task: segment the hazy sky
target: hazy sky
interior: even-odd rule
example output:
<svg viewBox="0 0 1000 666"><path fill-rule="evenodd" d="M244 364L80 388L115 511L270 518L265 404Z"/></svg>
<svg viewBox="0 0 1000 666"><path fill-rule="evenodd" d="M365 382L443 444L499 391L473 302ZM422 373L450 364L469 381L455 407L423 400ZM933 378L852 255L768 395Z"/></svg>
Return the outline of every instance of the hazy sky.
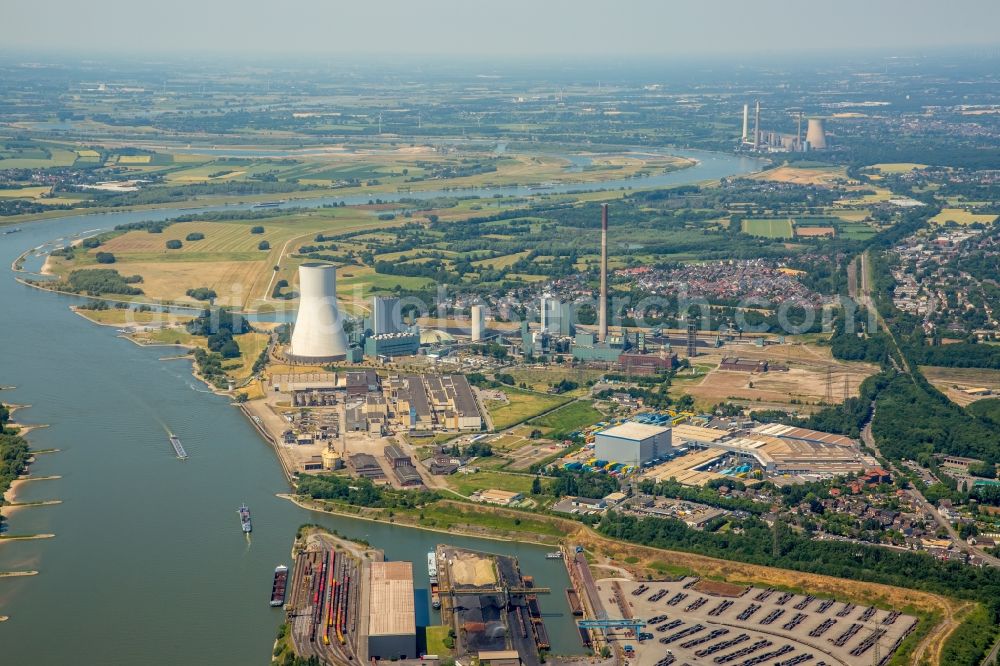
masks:
<svg viewBox="0 0 1000 666"><path fill-rule="evenodd" d="M913 51L923 48L999 44L996 27L1000 22L1000 0L589 0L3 0L0 4L0 48L87 51L98 53L132 52L185 53L212 51L292 55L301 53L514 55L695 55L810 50L865 49Z"/></svg>

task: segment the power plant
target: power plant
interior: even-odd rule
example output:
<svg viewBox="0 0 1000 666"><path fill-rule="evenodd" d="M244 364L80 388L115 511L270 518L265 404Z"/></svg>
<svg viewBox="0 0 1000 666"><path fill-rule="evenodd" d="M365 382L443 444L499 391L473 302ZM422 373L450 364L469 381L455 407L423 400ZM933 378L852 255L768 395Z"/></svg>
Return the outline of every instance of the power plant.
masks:
<svg viewBox="0 0 1000 666"><path fill-rule="evenodd" d="M794 134L762 129L760 123L761 105L758 99L754 105L754 124L752 136L749 131L749 104L744 104L741 140L741 146L752 151L777 152L806 152L812 150L823 150L828 148L823 117L809 117L805 140L802 135L803 112L797 109L786 109L796 117L796 130Z"/></svg>
<svg viewBox="0 0 1000 666"><path fill-rule="evenodd" d="M607 275L608 271L608 257L607 253L608 249L607 243L608 239L608 204L601 204L601 211L602 215L601 224L601 246L600 269L600 290L599 319L598 342L604 343L607 339L608 333L607 303L608 295Z"/></svg>
<svg viewBox="0 0 1000 666"><path fill-rule="evenodd" d="M337 304L336 291L336 266L328 264L307 263L298 267L300 300L288 355L290 360L317 363L336 361L346 359L348 343L343 326L343 318Z"/></svg>

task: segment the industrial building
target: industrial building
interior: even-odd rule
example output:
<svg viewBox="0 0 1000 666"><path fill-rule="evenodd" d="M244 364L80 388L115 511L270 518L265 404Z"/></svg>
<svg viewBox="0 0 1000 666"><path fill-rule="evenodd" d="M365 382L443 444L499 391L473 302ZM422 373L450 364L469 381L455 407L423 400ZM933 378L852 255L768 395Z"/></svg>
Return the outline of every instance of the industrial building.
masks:
<svg viewBox="0 0 1000 666"><path fill-rule="evenodd" d="M363 453L357 453L349 457L350 465L353 472L356 476L371 479L371 480L384 479L385 475L381 467L375 457L369 454Z"/></svg>
<svg viewBox="0 0 1000 666"><path fill-rule="evenodd" d="M464 375L424 375L423 379L432 409L437 413L439 425L447 429L477 431L482 429L482 418L476 398L468 381Z"/></svg>
<svg viewBox="0 0 1000 666"><path fill-rule="evenodd" d="M573 304L562 302L551 295L547 294L540 299L540 329L543 334L566 337L573 335L575 331L573 323Z"/></svg>
<svg viewBox="0 0 1000 666"><path fill-rule="evenodd" d="M657 354L646 354L638 352L625 352L619 355L618 362L618 368L623 374L641 376L649 376L669 371L677 366L677 354L662 350Z"/></svg>
<svg viewBox="0 0 1000 666"><path fill-rule="evenodd" d="M417 658L415 608L412 562L371 562L368 566L369 607L368 612L368 659L387 660Z"/></svg>
<svg viewBox="0 0 1000 666"><path fill-rule="evenodd" d="M300 301L287 358L292 361L312 363L326 363L345 359L347 355L347 339L343 326L343 319L337 305L336 288L336 267L329 264L307 263L301 265L298 270Z"/></svg>
<svg viewBox="0 0 1000 666"><path fill-rule="evenodd" d="M364 345L364 356L369 357L383 357L412 356L418 353L420 345L420 333L401 332L379 335L373 335L366 338Z"/></svg>
<svg viewBox="0 0 1000 666"><path fill-rule="evenodd" d="M724 357L720 364L719 369L725 371L730 371L756 373L764 373L768 371L768 360L763 360L743 359L736 357Z"/></svg>
<svg viewBox="0 0 1000 666"><path fill-rule="evenodd" d="M372 300L371 323L371 330L373 335L377 336L397 333L403 331L402 316L400 310L399 298L393 297L374 296Z"/></svg>
<svg viewBox="0 0 1000 666"><path fill-rule="evenodd" d="M594 454L599 460L613 461L637 467L647 464L672 452L672 428L632 422L627 422L603 431L596 433Z"/></svg>
<svg viewBox="0 0 1000 666"><path fill-rule="evenodd" d="M618 333L608 334L603 342L595 338L594 333L578 333L575 337L572 351L573 359L584 362L613 364L618 363L621 355L628 350L635 348L640 348L643 334L637 333L635 339L626 334Z"/></svg>

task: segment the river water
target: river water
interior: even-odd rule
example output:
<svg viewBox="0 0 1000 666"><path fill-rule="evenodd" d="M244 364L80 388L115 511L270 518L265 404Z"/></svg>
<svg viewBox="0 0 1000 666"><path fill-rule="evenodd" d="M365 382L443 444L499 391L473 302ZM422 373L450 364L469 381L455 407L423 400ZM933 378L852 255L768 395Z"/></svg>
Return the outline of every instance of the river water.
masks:
<svg viewBox="0 0 1000 666"><path fill-rule="evenodd" d="M161 219L195 211L168 210L77 216L25 224L21 233L0 235L0 312L0 385L15 385L17 390L0 393L1 401L33 405L16 416L23 422L50 424L29 434L33 449L59 448L59 453L38 456L32 476L60 475L61 479L33 481L19 486L18 501L61 499L61 505L16 509L9 519L9 534L54 533L54 539L0 543L0 570L39 570L39 576L0 579L0 614L11 618L0 625L0 664L105 664L266 664L281 614L267 605L274 565L289 562L290 544L300 523L315 522L383 549L389 559L413 560L418 597L418 625L437 623L427 597L426 553L439 542L518 556L524 572L555 593L539 598L556 654L582 651L562 590L569 584L562 562L545 559L542 547L453 536L308 512L276 497L288 489L272 451L227 399L209 393L191 377L188 361L160 361L170 348L141 348L117 337L113 329L90 324L67 309L75 298L35 290L15 282L8 265L25 250L59 238L131 221ZM697 168L626 182L635 187L702 181L758 169L759 161L730 156L688 153L702 160ZM236 508L245 501L253 512L254 532L249 543L240 531ZM190 459L177 461L166 438L167 428L181 437ZM432 192L382 197L441 195ZM321 205L334 199L292 205Z"/></svg>

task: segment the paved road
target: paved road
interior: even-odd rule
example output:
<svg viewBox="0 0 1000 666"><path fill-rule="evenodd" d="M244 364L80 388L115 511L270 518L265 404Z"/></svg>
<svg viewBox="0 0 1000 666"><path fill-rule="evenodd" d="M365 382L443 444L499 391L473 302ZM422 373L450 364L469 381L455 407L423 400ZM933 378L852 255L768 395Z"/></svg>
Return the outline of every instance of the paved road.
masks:
<svg viewBox="0 0 1000 666"><path fill-rule="evenodd" d="M980 558L989 566L1000 567L1000 558L993 557L984 551L969 544L961 538L950 522L928 501L918 489L912 487L906 491L925 513L931 515L940 526L946 530L953 543L963 552L970 555L974 555ZM873 403L871 416L861 431L862 441L881 459L885 459L879 450L872 434L871 425L875 412L875 407ZM900 470L890 463L895 473L900 474Z"/></svg>

